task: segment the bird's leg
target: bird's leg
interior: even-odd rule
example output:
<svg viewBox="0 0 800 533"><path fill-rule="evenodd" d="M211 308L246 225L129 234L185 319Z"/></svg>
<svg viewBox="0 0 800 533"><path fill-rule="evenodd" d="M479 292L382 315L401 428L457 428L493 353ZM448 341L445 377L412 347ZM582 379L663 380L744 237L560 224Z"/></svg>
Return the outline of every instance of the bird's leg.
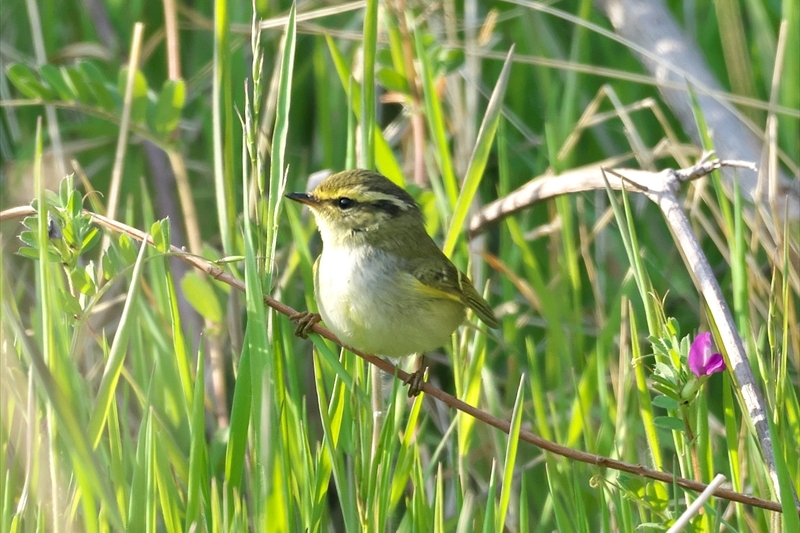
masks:
<svg viewBox="0 0 800 533"><path fill-rule="evenodd" d="M420 354L417 360L417 368L414 372L410 374L408 378L404 383L409 386L408 397L415 397L421 392L425 379L425 374L427 367L424 354Z"/></svg>
<svg viewBox="0 0 800 533"><path fill-rule="evenodd" d="M312 313L308 311L302 311L288 317L297 324L295 335L305 339L308 337L308 333L312 330L313 326L321 321L321 317L319 313Z"/></svg>

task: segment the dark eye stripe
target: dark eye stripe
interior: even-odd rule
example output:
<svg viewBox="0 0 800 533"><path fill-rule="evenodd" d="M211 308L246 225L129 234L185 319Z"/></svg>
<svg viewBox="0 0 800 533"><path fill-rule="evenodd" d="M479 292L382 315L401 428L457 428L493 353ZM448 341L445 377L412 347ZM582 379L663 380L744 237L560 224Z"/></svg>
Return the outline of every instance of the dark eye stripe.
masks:
<svg viewBox="0 0 800 533"><path fill-rule="evenodd" d="M379 201L370 202L372 206L379 210L387 213L391 216L396 216L401 211L401 207L395 202L388 200L377 200Z"/></svg>

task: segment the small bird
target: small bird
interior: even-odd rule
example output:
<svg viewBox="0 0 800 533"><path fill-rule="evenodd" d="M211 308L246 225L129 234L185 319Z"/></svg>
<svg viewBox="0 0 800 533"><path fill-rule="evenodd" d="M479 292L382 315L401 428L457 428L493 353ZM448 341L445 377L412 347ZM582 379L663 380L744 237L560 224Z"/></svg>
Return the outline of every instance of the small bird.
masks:
<svg viewBox="0 0 800 533"><path fill-rule="evenodd" d="M303 312L293 317L298 323L296 334L305 338L311 327L321 320L344 344L368 353L392 357L422 354L445 344L456 328L464 321L466 308L470 308L491 328L499 328L499 322L490 306L475 289L469 278L455 267L426 232L422 214L414 199L404 190L380 174L365 170L352 170L334 174L326 178L311 193L288 193L285 197L309 206L316 220L323 242L323 249L314 266L314 288L320 315ZM410 397L418 394L424 379L424 362L408 381Z"/></svg>

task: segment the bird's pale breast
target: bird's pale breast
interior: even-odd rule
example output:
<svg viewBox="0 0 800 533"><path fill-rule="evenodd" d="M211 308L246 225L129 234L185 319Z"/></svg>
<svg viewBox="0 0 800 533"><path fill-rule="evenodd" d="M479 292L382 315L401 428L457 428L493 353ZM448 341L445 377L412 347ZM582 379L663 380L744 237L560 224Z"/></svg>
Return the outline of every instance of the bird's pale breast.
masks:
<svg viewBox="0 0 800 533"><path fill-rule="evenodd" d="M405 356L432 350L445 344L452 333L464 319L465 313L464 307L460 302L445 298L437 299L415 290L418 282L410 273L399 270L397 258L378 249L364 246L351 247L324 247L317 273L317 303L324 323L346 344L369 353L393 357Z"/></svg>

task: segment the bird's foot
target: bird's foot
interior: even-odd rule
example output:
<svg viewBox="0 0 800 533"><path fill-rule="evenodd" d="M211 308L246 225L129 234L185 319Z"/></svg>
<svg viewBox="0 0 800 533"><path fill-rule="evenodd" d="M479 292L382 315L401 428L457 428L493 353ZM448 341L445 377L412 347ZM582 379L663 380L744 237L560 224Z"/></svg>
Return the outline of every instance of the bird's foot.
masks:
<svg viewBox="0 0 800 533"><path fill-rule="evenodd" d="M321 317L319 313L312 313L308 311L302 311L288 317L297 324L295 331L295 335L304 339L308 338L308 333L312 331L313 326L321 321Z"/></svg>
<svg viewBox="0 0 800 533"><path fill-rule="evenodd" d="M409 375L409 377L403 382L409 386L408 395L409 398L419 395L425 382L425 375L427 368L424 355L420 355L417 361L417 369Z"/></svg>

